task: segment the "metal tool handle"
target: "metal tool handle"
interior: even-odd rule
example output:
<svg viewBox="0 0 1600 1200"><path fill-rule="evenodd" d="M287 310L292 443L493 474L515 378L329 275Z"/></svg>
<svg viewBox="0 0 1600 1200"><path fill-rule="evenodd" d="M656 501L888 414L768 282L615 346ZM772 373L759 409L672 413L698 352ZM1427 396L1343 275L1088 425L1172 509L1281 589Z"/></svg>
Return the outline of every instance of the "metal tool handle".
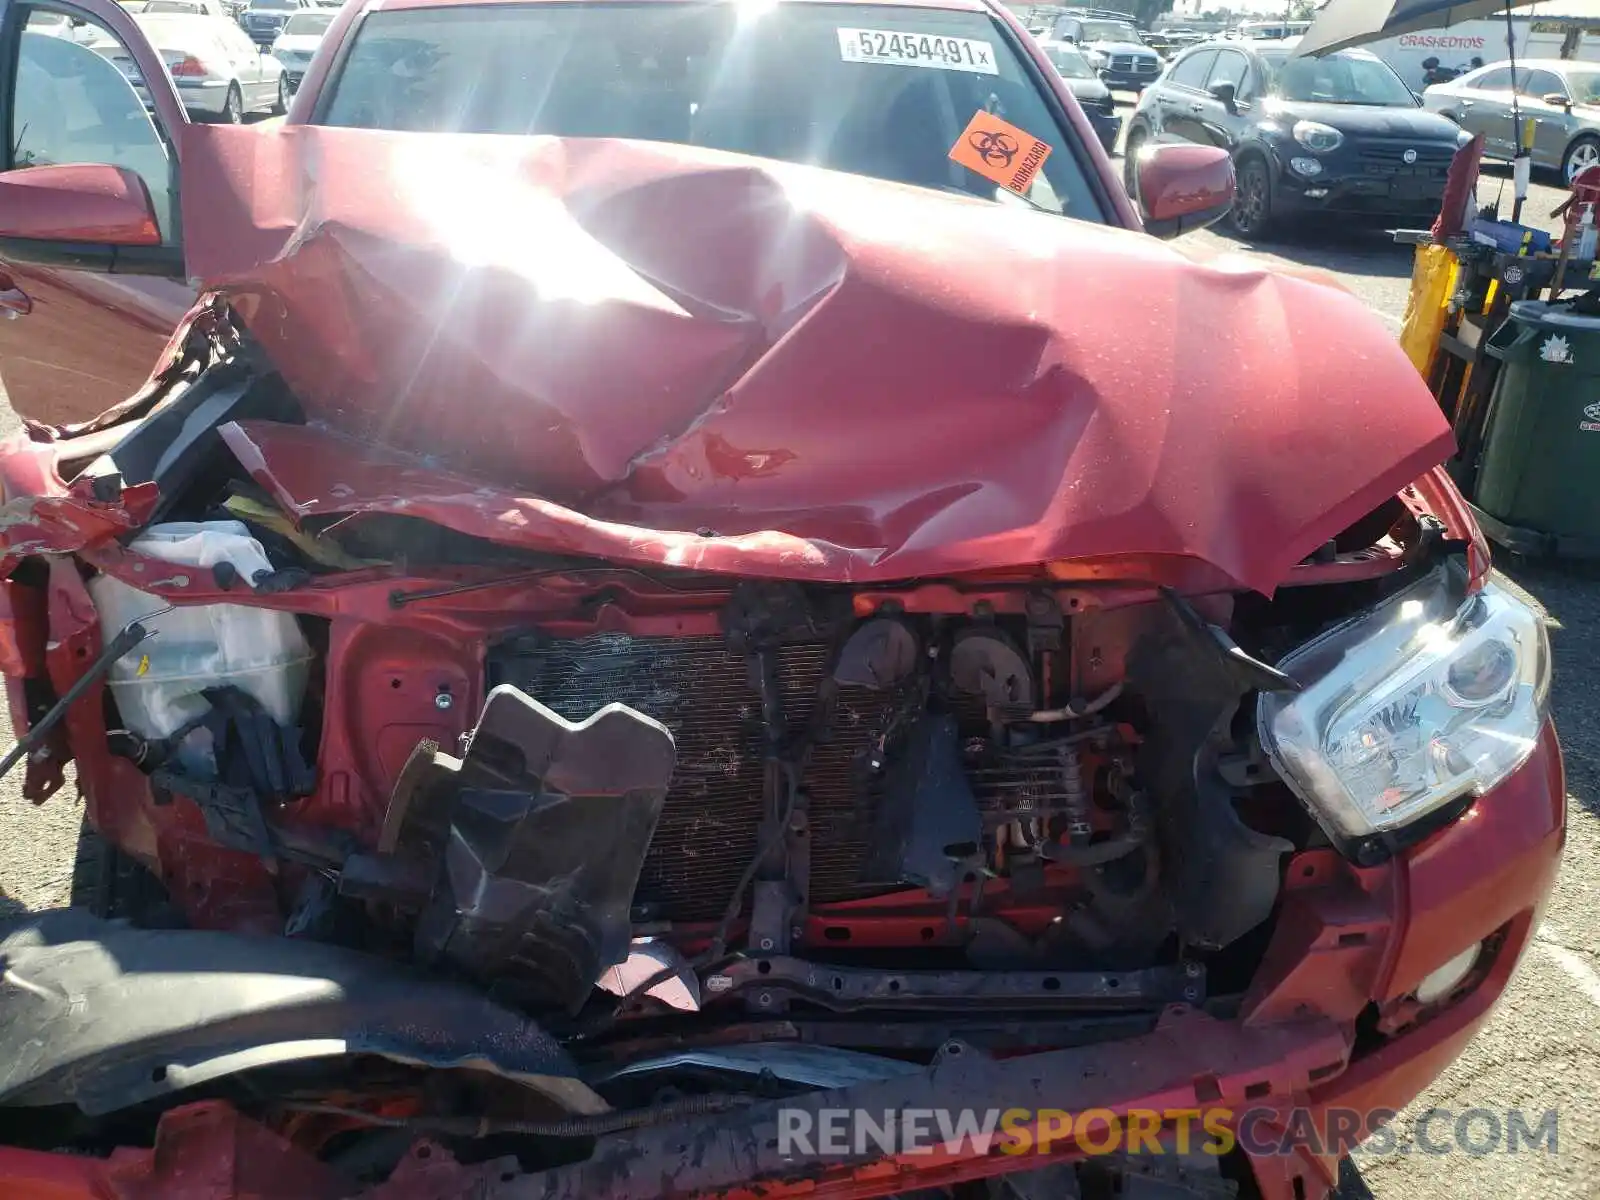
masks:
<svg viewBox="0 0 1600 1200"><path fill-rule="evenodd" d="M140 622L173 611L174 606L168 605L126 624L66 692L11 750L0 763L0 778L4 776L36 748L83 694L109 670L112 664L143 642L157 635L158 631L147 628Z"/></svg>

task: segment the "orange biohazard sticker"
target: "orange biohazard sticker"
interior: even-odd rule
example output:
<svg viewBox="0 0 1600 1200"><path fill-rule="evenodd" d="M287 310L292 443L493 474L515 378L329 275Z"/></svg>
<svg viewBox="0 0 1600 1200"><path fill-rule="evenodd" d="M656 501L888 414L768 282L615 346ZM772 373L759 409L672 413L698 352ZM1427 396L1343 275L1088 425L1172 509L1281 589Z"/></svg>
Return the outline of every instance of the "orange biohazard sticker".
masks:
<svg viewBox="0 0 1600 1200"><path fill-rule="evenodd" d="M987 111L978 111L949 152L950 159L1018 194L1026 194L1038 172L1051 153L1051 147L1043 141Z"/></svg>

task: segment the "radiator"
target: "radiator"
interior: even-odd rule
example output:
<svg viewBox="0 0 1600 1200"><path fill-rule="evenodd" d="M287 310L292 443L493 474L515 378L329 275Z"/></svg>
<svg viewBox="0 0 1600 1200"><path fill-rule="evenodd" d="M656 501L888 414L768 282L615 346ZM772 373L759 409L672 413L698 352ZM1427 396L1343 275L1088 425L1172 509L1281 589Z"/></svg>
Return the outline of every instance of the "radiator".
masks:
<svg viewBox="0 0 1600 1200"><path fill-rule="evenodd" d="M640 918L694 921L718 919L755 851L762 814L763 736L759 697L748 681L745 659L729 652L720 637L647 638L607 632L571 640L519 638L490 652L489 684L511 683L570 720L582 720L607 703L620 701L664 723L676 740L677 767L634 902ZM814 748L803 782L809 799L812 903L820 903L868 894L859 881L876 802L858 764L889 724L896 700L890 693L841 688L829 739ZM794 730L810 717L827 659L827 644L816 642L781 647L779 675L787 724Z"/></svg>

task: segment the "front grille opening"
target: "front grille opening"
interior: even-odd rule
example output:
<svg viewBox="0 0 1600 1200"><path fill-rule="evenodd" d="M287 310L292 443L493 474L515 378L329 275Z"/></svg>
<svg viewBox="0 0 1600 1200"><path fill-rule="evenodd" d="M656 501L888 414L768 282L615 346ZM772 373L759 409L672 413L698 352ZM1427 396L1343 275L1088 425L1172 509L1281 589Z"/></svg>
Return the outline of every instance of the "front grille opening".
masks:
<svg viewBox="0 0 1600 1200"><path fill-rule="evenodd" d="M660 721L673 732L679 763L635 894L639 919L689 922L718 920L757 847L763 808L763 730L759 699L748 681L745 659L729 651L720 636L644 638L609 631L569 640L518 639L490 653L490 684L511 683L570 720L581 721L609 702L622 702ZM883 892L860 883L878 796L861 766L888 727L899 699L894 693L844 689L836 704L831 737L814 748L803 782L809 800L811 897L818 904ZM810 718L828 659L828 643L819 641L782 646L778 673L787 723L794 730Z"/></svg>

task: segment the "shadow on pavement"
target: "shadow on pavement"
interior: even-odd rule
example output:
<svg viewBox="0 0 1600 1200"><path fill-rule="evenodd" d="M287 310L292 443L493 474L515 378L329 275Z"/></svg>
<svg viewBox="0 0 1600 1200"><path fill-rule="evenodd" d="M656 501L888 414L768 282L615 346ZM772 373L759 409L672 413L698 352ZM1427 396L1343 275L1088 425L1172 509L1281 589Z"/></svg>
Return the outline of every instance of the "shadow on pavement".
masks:
<svg viewBox="0 0 1600 1200"><path fill-rule="evenodd" d="M1375 1200L1374 1194L1367 1186L1360 1176L1359 1170L1353 1161L1347 1158L1342 1161L1337 1196L1338 1200Z"/></svg>

